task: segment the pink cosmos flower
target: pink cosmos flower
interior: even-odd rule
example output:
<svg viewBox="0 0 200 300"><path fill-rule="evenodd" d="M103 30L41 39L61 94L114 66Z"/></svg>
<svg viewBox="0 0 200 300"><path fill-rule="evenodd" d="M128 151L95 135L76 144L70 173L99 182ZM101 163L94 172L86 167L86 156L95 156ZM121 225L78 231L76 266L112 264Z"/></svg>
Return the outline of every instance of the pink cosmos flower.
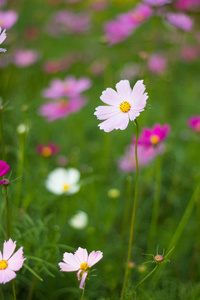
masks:
<svg viewBox="0 0 200 300"><path fill-rule="evenodd" d="M20 247L14 255L13 253L16 247L16 240L14 243L11 238L7 241L4 241L3 250L3 255L1 251L0 252L0 284L4 284L10 281L16 277L16 275L15 271L17 271L22 268L23 264L23 263L26 258L23 257L23 247Z"/></svg>
<svg viewBox="0 0 200 300"><path fill-rule="evenodd" d="M164 150L164 149L163 145L159 145L158 147L148 147L144 145L138 144L137 150L138 160L138 167L140 168L148 165L157 155L161 154ZM135 151L135 143L133 143L127 148L124 156L120 158L119 162L118 163L119 168L124 172L129 172L134 171L136 170Z"/></svg>
<svg viewBox="0 0 200 300"><path fill-rule="evenodd" d="M10 10L3 12L4 11L0 11L0 23L2 28L9 29L16 23L18 19L18 15L15 11L11 10Z"/></svg>
<svg viewBox="0 0 200 300"><path fill-rule="evenodd" d="M2 31L0 26L0 43L1 45L6 38L6 30L5 29ZM6 49L0 48L0 52L6 52Z"/></svg>
<svg viewBox="0 0 200 300"><path fill-rule="evenodd" d="M57 120L55 119L66 118L69 114L77 112L88 102L82 97L78 96L78 97L73 98L66 100L67 99L63 99L53 102L48 102L41 106L39 110L39 114L47 118L47 122L51 122Z"/></svg>
<svg viewBox="0 0 200 300"><path fill-rule="evenodd" d="M37 147L37 150L40 155L44 157L48 157L53 156L60 152L60 147L55 144L56 143L50 142L46 145L39 144Z"/></svg>
<svg viewBox="0 0 200 300"><path fill-rule="evenodd" d="M161 6L172 2L172 0L143 0L144 3L148 5L155 6Z"/></svg>
<svg viewBox="0 0 200 300"><path fill-rule="evenodd" d="M51 86L43 91L43 96L46 98L58 99L62 97L74 97L78 96L82 92L86 90L91 87L91 82L89 78L83 77L77 80L76 79L76 78L72 76L67 76L63 82L59 79L55 79L51 81L50 85Z"/></svg>
<svg viewBox="0 0 200 300"><path fill-rule="evenodd" d="M181 54L180 52L182 60L186 62L192 62L196 60L199 56L200 52L200 50L198 46L187 45L181 48Z"/></svg>
<svg viewBox="0 0 200 300"><path fill-rule="evenodd" d="M160 54L152 54L148 59L147 65L149 70L153 73L158 74L163 74L165 72L167 64L167 59L164 55Z"/></svg>
<svg viewBox="0 0 200 300"><path fill-rule="evenodd" d="M8 166L6 162L1 160L0 163L0 177L1 177L8 173L10 169L10 168L9 164ZM5 184L7 180L6 179L2 179L4 180L0 181L0 185Z"/></svg>
<svg viewBox="0 0 200 300"><path fill-rule="evenodd" d="M95 114L99 120L106 120L98 125L98 126L106 132L110 132L114 129L119 129L123 130L127 128L129 121L134 121L136 117L140 116L140 112L144 111L146 105L146 101L148 98L147 93L144 93L145 87L142 80L137 81L132 90L130 84L128 80L121 80L116 86L117 92L111 88L107 88L102 94L100 98L105 104L108 104L108 106L97 106Z"/></svg>
<svg viewBox="0 0 200 300"><path fill-rule="evenodd" d="M120 22L126 23L130 25L132 29L134 29L138 27L142 24L148 19L152 16L153 12L152 7L151 9L148 5L142 4L141 3L137 5L135 9L125 14L120 15L119 18L122 21Z"/></svg>
<svg viewBox="0 0 200 300"><path fill-rule="evenodd" d="M33 64L37 61L38 61L39 56L37 51L31 50L19 50L15 53L13 61L16 66L21 67L25 67L29 66Z"/></svg>
<svg viewBox="0 0 200 300"><path fill-rule="evenodd" d="M159 124L155 124L152 128L149 128L145 127L142 132L139 136L138 143L142 145L149 146L156 146L162 142L164 140L165 140L168 135L170 131L170 126L167 124L163 125L163 126Z"/></svg>
<svg viewBox="0 0 200 300"><path fill-rule="evenodd" d="M198 133L200 133L200 115L195 115L197 116L192 116L190 119L189 117L188 124L190 128Z"/></svg>
<svg viewBox="0 0 200 300"><path fill-rule="evenodd" d="M109 45L112 45L121 42L131 35L133 31L129 24L117 19L117 20L106 22L104 26L105 36L105 41L108 42Z"/></svg>
<svg viewBox="0 0 200 300"><path fill-rule="evenodd" d="M175 7L180 10L185 10L185 11L194 9L199 6L200 6L200 1L198 0L177 0L175 3Z"/></svg>
<svg viewBox="0 0 200 300"><path fill-rule="evenodd" d="M79 281L81 281L79 287L81 290L84 287L86 278L87 277L92 266L96 264L98 261L102 259L103 255L104 254L100 251L92 251L88 256L88 254L87 250L80 247L79 247L77 251L74 254L65 252L63 256L63 260L64 262L65 263L61 262L58 264L61 270L61 271L68 272L78 271L77 276Z"/></svg>
<svg viewBox="0 0 200 300"><path fill-rule="evenodd" d="M167 16L167 21L172 25L183 30L187 31L191 31L191 30L193 26L193 19L186 15L187 14L181 13L168 13Z"/></svg>

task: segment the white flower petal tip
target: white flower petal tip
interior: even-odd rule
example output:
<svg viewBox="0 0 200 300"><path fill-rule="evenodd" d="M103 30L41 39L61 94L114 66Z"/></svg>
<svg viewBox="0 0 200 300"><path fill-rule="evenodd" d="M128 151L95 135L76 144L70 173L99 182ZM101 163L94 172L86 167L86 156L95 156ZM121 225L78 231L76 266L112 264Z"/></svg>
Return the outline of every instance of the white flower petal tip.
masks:
<svg viewBox="0 0 200 300"><path fill-rule="evenodd" d="M98 125L100 129L106 131L104 132L109 132L115 129L118 130L118 129L123 130L127 128L129 121L134 121L140 114L140 112L144 111L148 97L147 93L145 93L145 86L142 80L137 81L132 90L130 84L128 80L122 80L116 84L116 88L117 92L111 88L107 88L102 94L100 98L107 106L98 106L93 114L96 115L98 120L105 120Z"/></svg>

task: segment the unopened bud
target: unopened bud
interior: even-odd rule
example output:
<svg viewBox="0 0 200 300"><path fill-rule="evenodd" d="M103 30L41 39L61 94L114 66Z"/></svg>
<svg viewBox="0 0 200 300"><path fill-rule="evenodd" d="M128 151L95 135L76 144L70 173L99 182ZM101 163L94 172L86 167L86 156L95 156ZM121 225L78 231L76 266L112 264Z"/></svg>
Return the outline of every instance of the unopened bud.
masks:
<svg viewBox="0 0 200 300"><path fill-rule="evenodd" d="M156 255L154 258L155 261L159 263L163 261L164 259L165 258L161 255Z"/></svg>

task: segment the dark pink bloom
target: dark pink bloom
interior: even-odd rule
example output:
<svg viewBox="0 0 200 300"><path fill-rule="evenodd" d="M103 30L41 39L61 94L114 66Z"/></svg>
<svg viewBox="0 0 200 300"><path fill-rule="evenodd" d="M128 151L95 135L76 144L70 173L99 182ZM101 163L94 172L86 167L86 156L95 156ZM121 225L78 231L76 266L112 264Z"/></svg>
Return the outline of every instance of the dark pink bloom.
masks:
<svg viewBox="0 0 200 300"><path fill-rule="evenodd" d="M43 95L45 98L54 99L58 99L62 97L74 97L78 96L82 92L86 90L91 87L91 82L89 78L83 77L77 80L76 79L76 78L72 76L67 76L63 82L59 79L55 79L51 81L50 85L51 86L43 91Z"/></svg>
<svg viewBox="0 0 200 300"><path fill-rule="evenodd" d="M200 1L198 0L177 0L175 4L175 6L178 10L182 10L186 11L188 10L192 10L199 6L200 6Z"/></svg>
<svg viewBox="0 0 200 300"><path fill-rule="evenodd" d="M10 169L10 168L9 164L8 166L6 162L1 160L0 163L0 177L1 177L8 173ZM5 183L5 180L1 180L3 181L0 181L0 185Z"/></svg>
<svg viewBox="0 0 200 300"><path fill-rule="evenodd" d="M15 11L11 10L10 10L3 12L4 11L0 11L0 23L2 28L7 29L11 28L17 21L18 19L18 15Z"/></svg>
<svg viewBox="0 0 200 300"><path fill-rule="evenodd" d="M152 73L159 74L163 74L165 72L167 64L167 59L164 55L160 54L154 54L150 56L147 63L148 67L148 68Z"/></svg>
<svg viewBox="0 0 200 300"><path fill-rule="evenodd" d="M156 146L159 144L164 140L165 140L168 135L170 131L170 126L167 124L163 125L163 126L159 124L155 124L152 128L149 128L145 127L139 137L138 142L140 145L151 146Z"/></svg>
<svg viewBox="0 0 200 300"><path fill-rule="evenodd" d="M173 1L171 0L143 0L144 3L148 5L155 6L160 6L164 5L168 3L170 3Z"/></svg>
<svg viewBox="0 0 200 300"><path fill-rule="evenodd" d="M39 57L38 52L33 50L18 50L14 55L13 61L16 66L21 67L25 67L29 66L33 64L37 61L38 61Z"/></svg>
<svg viewBox="0 0 200 300"><path fill-rule="evenodd" d="M65 118L70 114L79 111L87 102L85 99L79 96L78 97L69 99L70 100L65 100L63 99L58 101L52 102L48 102L41 106L39 110L39 114L45 117L46 117L47 121L50 122L57 120L55 119Z"/></svg>
<svg viewBox="0 0 200 300"><path fill-rule="evenodd" d="M40 155L44 157L48 157L53 156L60 152L60 150L61 148L54 143L52 142L50 142L46 145L39 144L37 147L37 150Z"/></svg>
<svg viewBox="0 0 200 300"><path fill-rule="evenodd" d="M167 21L172 25L183 30L187 31L191 31L193 26L193 19L186 15L187 14L181 13L168 13L167 16Z"/></svg>
<svg viewBox="0 0 200 300"><path fill-rule="evenodd" d="M188 123L189 127L193 130L199 133L200 133L200 115L195 115L197 116L191 116L193 117L189 118Z"/></svg>
<svg viewBox="0 0 200 300"><path fill-rule="evenodd" d="M200 52L199 47L190 45L186 45L188 46L184 46L181 50L181 56L182 60L184 60L186 62L192 62L196 60L196 59L200 57L199 56Z"/></svg>

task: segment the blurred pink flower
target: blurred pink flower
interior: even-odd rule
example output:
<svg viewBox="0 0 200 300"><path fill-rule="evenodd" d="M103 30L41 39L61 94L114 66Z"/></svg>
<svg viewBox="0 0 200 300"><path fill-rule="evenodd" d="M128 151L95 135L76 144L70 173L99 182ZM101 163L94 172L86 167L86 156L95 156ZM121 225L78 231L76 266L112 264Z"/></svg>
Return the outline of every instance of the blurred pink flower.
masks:
<svg viewBox="0 0 200 300"><path fill-rule="evenodd" d="M78 96L82 92L86 90L91 87L91 82L89 78L83 77L77 80L76 79L76 78L72 76L67 76L64 81L57 79L52 80L50 84L50 87L44 90L42 95L46 98L58 99L62 97L74 97Z"/></svg>
<svg viewBox="0 0 200 300"><path fill-rule="evenodd" d="M23 257L23 247L20 247L14 255L13 253L16 247L16 240L14 243L11 238L7 241L4 241L3 248L3 254L0 250L0 284L4 284L10 281L16 277L16 275L15 271L17 271L22 268L23 264L23 263L26 258Z"/></svg>
<svg viewBox="0 0 200 300"><path fill-rule="evenodd" d="M195 8L200 6L200 1L198 0L176 0L175 5L175 7L179 10L183 10L188 11L186 10L191 10L195 9Z"/></svg>
<svg viewBox="0 0 200 300"><path fill-rule="evenodd" d="M159 74L163 74L165 72L167 65L167 60L166 56L165 56L161 54L154 54L150 56L149 57L147 63L148 68L152 73Z"/></svg>
<svg viewBox="0 0 200 300"><path fill-rule="evenodd" d="M138 164L139 168L144 167L142 166L147 166L155 157L163 152L163 145L159 145L158 147L146 147L148 146L138 144L137 150L138 160ZM125 155L122 157L120 159L118 163L119 168L123 171L126 172L136 171L135 150L135 143L132 143L126 150Z"/></svg>
<svg viewBox="0 0 200 300"><path fill-rule="evenodd" d="M130 25L132 29L134 29L138 27L142 24L148 19L152 16L153 12L152 8L151 8L147 5L140 3L139 3L134 10L131 11L127 13L120 15L119 18L122 21L120 22L126 23Z"/></svg>
<svg viewBox="0 0 200 300"><path fill-rule="evenodd" d="M40 155L44 157L48 157L53 156L60 152L61 148L54 143L52 142L50 142L46 145L39 144L37 147L37 151Z"/></svg>
<svg viewBox="0 0 200 300"><path fill-rule="evenodd" d="M183 30L187 31L191 31L193 26L193 19L186 15L187 14L181 13L168 13L167 16L167 21L172 25Z"/></svg>
<svg viewBox="0 0 200 300"><path fill-rule="evenodd" d="M10 168L10 167L6 162L1 160L0 163L0 177L2 177L9 172ZM5 183L5 179L4 178L1 182L0 180L0 185Z"/></svg>
<svg viewBox="0 0 200 300"><path fill-rule="evenodd" d="M167 124L163 125L163 126L159 124L155 124L152 128L149 128L145 127L139 136L138 143L138 144L148 146L156 146L162 142L166 139L170 131L170 126Z"/></svg>
<svg viewBox="0 0 200 300"><path fill-rule="evenodd" d="M46 117L47 121L50 122L57 120L55 119L65 118L70 114L79 111L87 102L83 97L77 96L77 97L66 100L67 99L63 99L53 102L48 102L41 106L39 110L39 114L42 116Z"/></svg>
<svg viewBox="0 0 200 300"><path fill-rule="evenodd" d="M106 120L98 125L98 126L106 132L110 132L114 129L119 129L123 130L127 128L129 121L134 121L136 117L140 116L140 112L144 111L146 105L146 101L148 98L147 93L144 93L145 87L142 80L137 81L132 90L130 84L128 80L121 80L116 86L117 92L111 88L108 88L102 92L101 98L100 96L101 101L109 105L105 106L98 106L94 114L96 115L99 120Z"/></svg>
<svg viewBox="0 0 200 300"><path fill-rule="evenodd" d="M103 253L100 251L92 251L88 256L88 254L87 250L80 247L79 247L77 251L74 254L72 253L65 252L63 256L63 260L64 262L65 263L61 262L58 264L62 272L69 272L78 271L77 274L78 280L81 281L79 287L82 290L85 284L85 281L90 271L91 267L101 260L103 257Z"/></svg>
<svg viewBox="0 0 200 300"><path fill-rule="evenodd" d="M16 66L21 67L26 67L31 65L38 61L39 57L39 55L37 51L33 50L18 50L14 55L13 61Z"/></svg>
<svg viewBox="0 0 200 300"><path fill-rule="evenodd" d="M18 18L18 13L16 13L16 12L12 10L7 10L9 11L0 11L0 24L2 28L9 29L17 22Z"/></svg>
<svg viewBox="0 0 200 300"><path fill-rule="evenodd" d="M6 30L5 29L2 31L0 26L0 44L2 44L6 38ZM6 52L6 49L0 48L0 52Z"/></svg>
<svg viewBox="0 0 200 300"><path fill-rule="evenodd" d="M200 133L200 115L195 115L197 116L193 116L189 118L188 123L189 127L193 130L199 133Z"/></svg>
<svg viewBox="0 0 200 300"><path fill-rule="evenodd" d="M184 60L186 62L192 62L196 60L198 57L199 59L200 51L199 47L190 45L187 45L181 48L181 54L180 52L182 60Z"/></svg>
<svg viewBox="0 0 200 300"><path fill-rule="evenodd" d="M172 2L172 0L143 0L144 3L148 5L155 6L161 6Z"/></svg>

